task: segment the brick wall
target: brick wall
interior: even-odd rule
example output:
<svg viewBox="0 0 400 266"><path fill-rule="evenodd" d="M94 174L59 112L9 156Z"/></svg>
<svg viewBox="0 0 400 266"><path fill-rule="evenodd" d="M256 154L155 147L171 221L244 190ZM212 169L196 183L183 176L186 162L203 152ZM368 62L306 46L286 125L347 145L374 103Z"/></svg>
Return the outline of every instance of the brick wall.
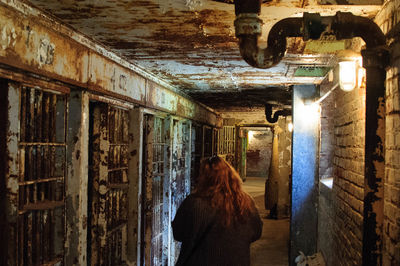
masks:
<svg viewBox="0 0 400 266"><path fill-rule="evenodd" d="M390 66L387 70L386 85L386 135L385 160L384 213L383 236L383 265L400 265L400 105L399 82L400 60L400 39L396 33L394 38L390 38L390 45L391 59ZM387 1L382 9L376 17L376 22L387 36L397 31L400 24L400 0L394 1Z"/></svg>
<svg viewBox="0 0 400 266"><path fill-rule="evenodd" d="M332 189L327 187L322 182L319 185L318 214L318 251L322 252L327 265L334 265L335 251L332 247L333 245L333 231L334 211L332 197ZM333 177L333 161L335 141L334 134L334 119L335 107L334 109L335 100L334 95L332 94L321 103L321 120L320 151L319 178L329 178ZM325 80L320 87L320 94L323 95L329 91L332 85Z"/></svg>
<svg viewBox="0 0 400 266"><path fill-rule="evenodd" d="M321 102L321 122L320 129L321 127L320 144L320 155L319 174L320 178L328 178L333 176L333 171L332 164L333 166L334 144L335 144L334 137L334 116L335 110L334 106L335 102L334 99L334 95L330 95ZM331 84L325 80L320 87L320 94L323 95L328 92L331 87Z"/></svg>
<svg viewBox="0 0 400 266"><path fill-rule="evenodd" d="M325 100L321 104L321 150L320 177L333 176L334 180L333 189L330 194L326 190L324 194L320 189L319 236L319 248L326 257L328 265L362 265L362 244L364 181L364 158L365 114L365 87L361 88L348 92L337 89ZM321 91L325 90L333 84L321 85ZM323 241L329 238L329 244ZM333 208L329 210L323 208Z"/></svg>
<svg viewBox="0 0 400 266"><path fill-rule="evenodd" d="M335 150L333 160L334 183L333 190L335 218L334 223L334 238L337 245L334 247L339 256L340 260L337 265L361 265L362 257L362 242L364 183L364 150L365 128L365 87L348 92L344 92L340 90L336 90L335 95L334 136L335 140Z"/></svg>

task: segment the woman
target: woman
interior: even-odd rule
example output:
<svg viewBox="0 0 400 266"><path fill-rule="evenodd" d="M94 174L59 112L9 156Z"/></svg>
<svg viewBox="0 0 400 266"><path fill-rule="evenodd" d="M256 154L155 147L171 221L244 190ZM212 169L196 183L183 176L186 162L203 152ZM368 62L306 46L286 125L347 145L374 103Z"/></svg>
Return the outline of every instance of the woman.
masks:
<svg viewBox="0 0 400 266"><path fill-rule="evenodd" d="M176 265L227 266L243 266L250 265L250 243L260 238L262 230L262 222L252 199L242 188L242 183L237 171L222 158L215 156L205 160L201 164L198 182L194 191L181 204L172 223L174 238L182 243L180 254Z"/></svg>

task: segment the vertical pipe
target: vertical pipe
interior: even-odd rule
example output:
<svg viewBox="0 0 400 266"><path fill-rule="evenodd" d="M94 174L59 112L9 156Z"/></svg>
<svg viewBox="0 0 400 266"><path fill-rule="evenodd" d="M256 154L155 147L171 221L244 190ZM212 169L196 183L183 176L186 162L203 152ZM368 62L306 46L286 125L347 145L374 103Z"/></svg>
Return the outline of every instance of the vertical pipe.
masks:
<svg viewBox="0 0 400 266"><path fill-rule="evenodd" d="M362 52L364 65L366 69L366 121L365 144L365 175L364 198L364 220L363 243L363 265L382 265L382 241L383 219L383 209L384 203L383 196L384 188L385 160L384 156L385 130L385 83L386 74L382 58L382 51L375 49L367 49Z"/></svg>

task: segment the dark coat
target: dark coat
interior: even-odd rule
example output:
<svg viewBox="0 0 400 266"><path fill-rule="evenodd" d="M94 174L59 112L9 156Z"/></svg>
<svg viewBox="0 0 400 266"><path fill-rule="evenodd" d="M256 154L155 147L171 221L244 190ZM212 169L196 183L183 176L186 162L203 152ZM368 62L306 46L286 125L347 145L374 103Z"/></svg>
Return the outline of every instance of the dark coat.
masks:
<svg viewBox="0 0 400 266"><path fill-rule="evenodd" d="M227 227L222 226L220 215L216 209L211 207L207 201L199 197L190 194L182 203L177 212L172 224L174 238L182 243L180 254L176 265L201 266L245 266L250 265L250 243L260 238L262 231L262 222L254 203L252 213L245 222L236 222Z"/></svg>

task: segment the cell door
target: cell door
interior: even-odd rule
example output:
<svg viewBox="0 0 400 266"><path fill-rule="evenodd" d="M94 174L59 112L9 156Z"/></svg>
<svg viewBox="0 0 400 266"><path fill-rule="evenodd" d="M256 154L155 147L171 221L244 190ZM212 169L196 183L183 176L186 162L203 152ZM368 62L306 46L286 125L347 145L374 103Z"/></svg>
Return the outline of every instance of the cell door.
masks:
<svg viewBox="0 0 400 266"><path fill-rule="evenodd" d="M127 206L128 202L128 190L129 186L127 174L128 168L128 123L129 119L127 110L104 103L92 102L90 105L90 138L89 164L90 162L88 197L88 222L89 226L88 231L88 265L123 265L126 261L127 218L128 210Z"/></svg>
<svg viewBox="0 0 400 266"><path fill-rule="evenodd" d="M172 219L174 218L177 210L181 203L190 192L190 188L191 150L191 124L187 121L173 120L172 135L172 154L171 177L171 210L170 214ZM175 265L180 249L180 243L171 239L171 263Z"/></svg>
<svg viewBox="0 0 400 266"><path fill-rule="evenodd" d="M143 208L142 219L142 228L144 228L142 236L142 265L153 265L155 266L168 264L168 244L169 212L168 208L169 186L168 164L167 163L168 158L167 153L169 137L166 136L165 119L151 115L145 115L144 124L144 164L142 184L142 204Z"/></svg>
<svg viewBox="0 0 400 266"><path fill-rule="evenodd" d="M203 132L202 127L203 126L199 125L192 124L191 133L192 131L191 142L192 159L191 164L191 190L193 190L194 189L197 182L197 178L199 173L201 159L202 153L202 144L203 138L202 134Z"/></svg>
<svg viewBox="0 0 400 266"><path fill-rule="evenodd" d="M18 265L61 265L63 261L64 245L64 212L66 160L66 129L67 107L67 96L63 94L30 87L21 87L20 92L20 110L19 114L20 128L20 136L18 148L20 173L18 183Z"/></svg>

